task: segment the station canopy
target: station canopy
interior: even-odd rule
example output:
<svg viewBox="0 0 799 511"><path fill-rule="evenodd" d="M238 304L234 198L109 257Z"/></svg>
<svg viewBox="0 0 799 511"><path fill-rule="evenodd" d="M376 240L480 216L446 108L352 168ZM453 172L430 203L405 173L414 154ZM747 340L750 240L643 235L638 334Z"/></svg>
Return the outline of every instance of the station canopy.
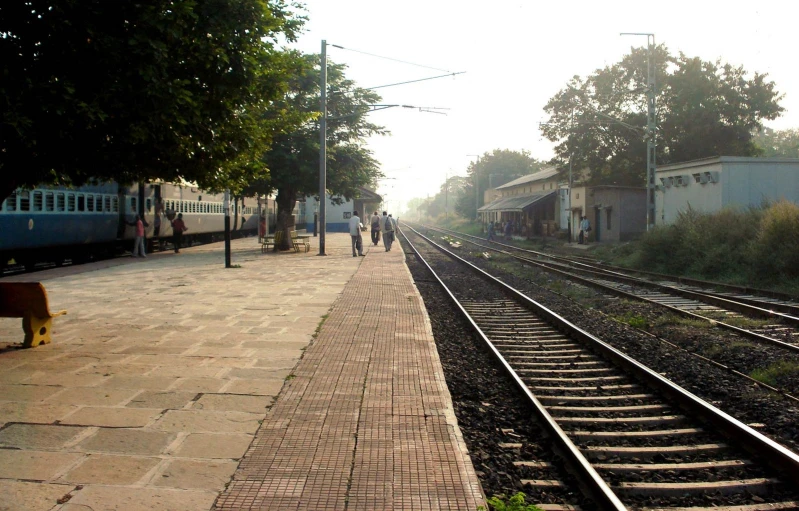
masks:
<svg viewBox="0 0 799 511"><path fill-rule="evenodd" d="M554 196L558 190L551 190L527 195L522 195L498 198L494 201L479 208L477 212L523 212L535 204L540 202L546 198Z"/></svg>

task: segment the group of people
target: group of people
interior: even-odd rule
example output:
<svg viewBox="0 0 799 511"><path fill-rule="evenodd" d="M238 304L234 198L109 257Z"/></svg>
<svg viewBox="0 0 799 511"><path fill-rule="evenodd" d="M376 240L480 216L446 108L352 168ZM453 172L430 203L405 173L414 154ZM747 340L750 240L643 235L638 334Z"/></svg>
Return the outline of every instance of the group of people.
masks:
<svg viewBox="0 0 799 511"><path fill-rule="evenodd" d="M396 225L392 215L383 210L382 218L376 210L370 219L371 231L371 240L375 247L378 245L381 233L386 252L391 250L391 247L394 241L394 236ZM361 232L363 225L357 211L354 210L349 222L349 229L352 240L352 251L353 257L364 256L363 249L363 244Z"/></svg>
<svg viewBox="0 0 799 511"><path fill-rule="evenodd" d="M149 226L142 216L137 214L133 222L126 222L129 226L134 226L136 230L135 234L132 257L137 257L146 258L145 245L146 245L145 234L145 228ZM171 223L173 231L173 244L175 253L180 253L180 248L182 241L183 232L187 231L188 228L183 220L183 214L178 212L177 216Z"/></svg>
<svg viewBox="0 0 799 511"><path fill-rule="evenodd" d="M504 234L505 240L511 240L514 230L514 223L510 221L504 223L498 222L489 222L487 230L487 241L490 241L494 239L497 232L498 231Z"/></svg>

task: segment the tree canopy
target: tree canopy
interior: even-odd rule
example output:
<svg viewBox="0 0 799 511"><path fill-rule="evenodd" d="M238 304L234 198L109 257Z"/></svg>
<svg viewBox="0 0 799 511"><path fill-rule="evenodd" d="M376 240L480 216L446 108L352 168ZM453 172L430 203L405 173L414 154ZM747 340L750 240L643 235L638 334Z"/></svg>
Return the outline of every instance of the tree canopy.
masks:
<svg viewBox="0 0 799 511"><path fill-rule="evenodd" d="M291 81L289 90L278 103L280 109L312 114L313 118L295 129L276 136L270 149L263 154L262 160L270 170L268 177L250 182L249 190L261 194L270 194L276 191L279 213L290 214L298 197L319 195L319 137L320 83L319 55L305 55L300 58L303 64ZM381 175L378 163L363 143L369 135L386 133L384 128L368 121L366 117L371 106L381 99L376 93L359 87L344 75L345 65L328 62L327 77L328 82L327 189L331 195L349 199L356 196L358 187L368 184Z"/></svg>
<svg viewBox="0 0 799 511"><path fill-rule="evenodd" d="M661 44L655 51L657 119L657 160L659 164L678 162L713 156L753 156L760 152L752 139L752 133L761 130L763 121L777 118L784 109L778 104L782 96L764 73L749 74L743 68L683 55L673 56ZM646 140L647 49L634 49L619 62L598 70L586 77L574 76L564 88L551 98L544 109L550 118L541 128L548 140L558 143L553 163L565 172L571 156L574 169L590 169L589 183L644 185L646 170Z"/></svg>
<svg viewBox="0 0 799 511"><path fill-rule="evenodd" d="M760 151L760 156L767 157L782 157L799 158L799 129L774 130L765 127L763 130L754 134L753 141Z"/></svg>
<svg viewBox="0 0 799 511"><path fill-rule="evenodd" d="M469 177L455 201L457 213L464 218L476 218L477 208L483 205L483 192L488 189L492 182L496 185L500 181L504 183L516 178L535 173L545 166L545 162L533 158L527 150L515 151L507 149L494 149L491 153L487 152L480 156L478 160L470 163L466 170ZM479 198L477 195L474 186L476 174L479 186ZM476 206L475 200L480 201Z"/></svg>
<svg viewBox="0 0 799 511"><path fill-rule="evenodd" d="M122 182L156 179L193 181L208 189L240 188L247 173L266 173L266 167L254 168L247 162L258 162L274 131L299 120L293 117L267 116L273 100L282 96L293 66L292 55L277 48L280 40L293 40L304 21L282 0L154 0L147 2L91 0L32 0L5 3L0 8L0 53L3 79L0 83L0 168L3 174L0 199L17 187L42 183L79 184L91 179L115 179Z"/></svg>

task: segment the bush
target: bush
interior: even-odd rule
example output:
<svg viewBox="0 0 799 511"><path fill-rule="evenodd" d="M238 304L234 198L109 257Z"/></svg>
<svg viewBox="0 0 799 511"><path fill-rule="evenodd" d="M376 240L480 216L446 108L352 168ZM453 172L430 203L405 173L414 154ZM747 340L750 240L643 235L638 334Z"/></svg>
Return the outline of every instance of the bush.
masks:
<svg viewBox="0 0 799 511"><path fill-rule="evenodd" d="M772 283L799 278L799 206L790 202L782 201L746 209L728 208L713 214L701 213L689 207L687 211L681 212L676 222L672 225L658 227L642 236L635 254L629 259L635 267L659 272L752 284L753 280Z"/></svg>
<svg viewBox="0 0 799 511"><path fill-rule="evenodd" d="M755 257L753 263L758 276L767 280L780 279L780 275L789 278L799 278L799 205L786 201L781 201L774 204L764 211L754 250Z"/></svg>

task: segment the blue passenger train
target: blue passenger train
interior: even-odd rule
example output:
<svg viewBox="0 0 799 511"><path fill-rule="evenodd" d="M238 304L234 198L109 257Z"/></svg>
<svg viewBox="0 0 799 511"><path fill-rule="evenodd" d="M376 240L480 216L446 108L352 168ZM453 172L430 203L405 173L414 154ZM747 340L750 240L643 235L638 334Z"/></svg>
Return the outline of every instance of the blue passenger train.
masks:
<svg viewBox="0 0 799 511"><path fill-rule="evenodd" d="M154 249L163 249L172 236L171 220L180 212L188 229L184 237L184 243L216 241L224 235L223 195L205 192L193 186L165 183L151 183L127 186L112 182L73 188L43 186L28 190L18 190L5 199L0 206L0 269L12 262L30 269L37 263L45 262L60 265L66 260L79 262L111 256L130 248L135 235L135 228L129 225L138 213L147 223L146 234L150 251ZM258 201L254 198L240 198L231 201L231 230L238 235L249 235L257 232L259 221Z"/></svg>

